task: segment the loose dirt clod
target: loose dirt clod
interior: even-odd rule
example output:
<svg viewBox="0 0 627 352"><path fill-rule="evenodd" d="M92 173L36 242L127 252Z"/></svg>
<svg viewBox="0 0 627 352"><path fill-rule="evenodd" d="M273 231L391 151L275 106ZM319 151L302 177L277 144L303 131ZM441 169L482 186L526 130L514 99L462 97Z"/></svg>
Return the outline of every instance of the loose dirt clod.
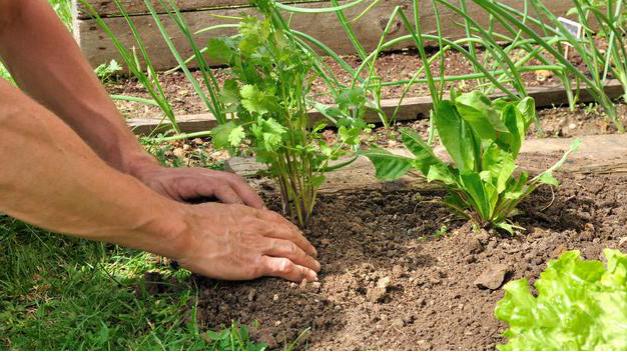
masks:
<svg viewBox="0 0 627 352"><path fill-rule="evenodd" d="M478 287L482 289L486 289L495 290L499 288L504 283L506 276L510 271L509 266L504 264L491 264L473 283Z"/></svg>

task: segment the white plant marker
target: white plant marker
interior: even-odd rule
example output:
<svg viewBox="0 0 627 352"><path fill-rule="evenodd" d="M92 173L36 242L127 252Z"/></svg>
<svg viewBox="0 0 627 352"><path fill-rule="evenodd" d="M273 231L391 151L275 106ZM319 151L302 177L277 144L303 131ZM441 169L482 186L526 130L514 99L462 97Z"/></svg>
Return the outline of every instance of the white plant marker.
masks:
<svg viewBox="0 0 627 352"><path fill-rule="evenodd" d="M570 33L578 39L578 40L582 38L583 34L583 25L580 23L563 17L559 17L558 20ZM569 57L569 51L571 44L567 43L563 43L565 44L565 56L567 60ZM557 30L560 31L559 27Z"/></svg>

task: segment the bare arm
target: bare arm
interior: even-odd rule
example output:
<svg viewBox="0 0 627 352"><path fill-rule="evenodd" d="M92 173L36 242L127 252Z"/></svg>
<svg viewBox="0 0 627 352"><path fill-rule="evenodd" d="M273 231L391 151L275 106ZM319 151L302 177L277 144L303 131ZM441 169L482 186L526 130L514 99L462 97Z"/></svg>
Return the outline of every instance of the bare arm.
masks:
<svg viewBox="0 0 627 352"><path fill-rule="evenodd" d="M250 279L265 275L280 276L290 280L315 279L319 264L310 256L315 254L315 250L293 226L277 214L240 205L212 204L193 206L173 201L154 192L132 176L123 173L105 164L64 122L0 78L0 191L0 211L43 228L84 238L105 241L149 251L179 260L185 267L210 277L226 279Z"/></svg>
<svg viewBox="0 0 627 352"><path fill-rule="evenodd" d="M263 207L263 202L245 182L236 176L228 173L199 169L167 169L160 167L153 157L146 153L126 125L124 120L100 83L72 37L45 0L0 0L0 58L7 66L19 87L37 101L62 119L104 160L113 167L135 177L154 190L175 200L183 200L200 197L215 197L225 203L245 204L258 208Z"/></svg>
<svg viewBox="0 0 627 352"><path fill-rule="evenodd" d="M4 18L4 28L0 27L0 55L19 87L33 98L65 121L99 155L112 166L122 171L130 171L130 168L144 162L154 163L153 159L144 152L128 128L88 63L83 57L76 43L45 0L4 0L0 13L0 17Z"/></svg>

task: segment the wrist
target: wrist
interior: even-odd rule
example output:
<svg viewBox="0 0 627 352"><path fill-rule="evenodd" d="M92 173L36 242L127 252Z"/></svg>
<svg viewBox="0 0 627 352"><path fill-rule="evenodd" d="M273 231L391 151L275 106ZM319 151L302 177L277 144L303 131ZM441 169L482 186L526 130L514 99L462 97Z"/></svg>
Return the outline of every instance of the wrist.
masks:
<svg viewBox="0 0 627 352"><path fill-rule="evenodd" d="M193 235L192 225L193 219L189 210L190 206L174 202L170 204L164 217L163 215L153 223L148 225L148 228L144 230L154 239L151 242L150 248L145 248L150 252L176 260L186 255L193 246Z"/></svg>
<svg viewBox="0 0 627 352"><path fill-rule="evenodd" d="M122 171L138 179L142 180L146 174L150 173L157 170L161 169L162 167L155 158L148 154L144 152L142 153L138 153L135 155L130 155L125 162L124 166Z"/></svg>

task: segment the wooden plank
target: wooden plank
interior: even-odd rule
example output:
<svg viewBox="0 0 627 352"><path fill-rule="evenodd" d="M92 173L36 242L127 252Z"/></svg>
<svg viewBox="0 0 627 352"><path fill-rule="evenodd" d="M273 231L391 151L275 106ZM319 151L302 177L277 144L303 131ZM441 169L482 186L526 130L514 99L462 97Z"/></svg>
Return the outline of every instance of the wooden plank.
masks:
<svg viewBox="0 0 627 352"><path fill-rule="evenodd" d="M174 3L181 12L211 9L217 9L243 7L248 7L251 0L175 0ZM101 17L118 17L122 15L113 0L86 0ZM126 12L130 15L135 15L148 14L149 10L147 9L143 0L119 0ZM89 19L92 11L79 0L72 0L72 4L75 9L78 19ZM153 0L153 4L156 10L160 13L165 13L166 11L158 0ZM285 3L298 3L320 1L318 0L288 0L290 1L279 1ZM171 0L163 0L167 2Z"/></svg>
<svg viewBox="0 0 627 352"><path fill-rule="evenodd" d="M567 163L562 167L561 171L570 173L583 174L627 174L627 135L598 135L579 137L582 142L579 152L572 154ZM367 158L361 157L354 163L340 170L328 174L327 181L320 190L323 194L346 191L370 189L393 190L402 189L435 190L439 188L436 184L429 184L419 175L408 175L395 182L382 182L376 179L374 166ZM575 138L547 138L527 140L521 152L519 163L521 168L535 174L547 168L559 159L572 143ZM227 170L249 178L254 177L255 173L265 167L250 158L232 158L226 162ZM408 155L408 151L401 149L392 149L391 152L401 155Z"/></svg>
<svg viewBox="0 0 627 352"><path fill-rule="evenodd" d="M353 53L353 46L344 34L341 26L334 13L322 13L320 14L295 14L292 18L293 28L307 33L326 42L332 49L341 54ZM83 51L93 66L115 59L121 62L121 58L109 38L98 26L95 20L78 20L76 24L75 33ZM176 61L165 44L162 37L151 16L147 15L133 16L136 27L141 35L156 69L168 69L176 66ZM354 26L362 42L370 50L375 48L384 29L386 16L390 14L397 5L410 2L407 0L396 0L383 2L364 16ZM217 18L212 15L231 16L249 16L258 15L257 10L250 7L190 12L182 13L192 32L214 25L220 24L233 23L233 19ZM192 51L184 37L167 15L162 15L161 19L171 38L184 58L192 55ZM124 18L115 17L103 19L123 44L131 48L135 43ZM231 35L235 32L231 29L222 29L207 33L198 34L196 38L198 46L204 46L211 37ZM354 18L366 8L360 5L351 8L345 12L349 18ZM319 7L327 5L325 1L318 1L301 5L305 7ZM433 20L427 21L426 26L435 26ZM399 31L396 35L406 34Z"/></svg>
<svg viewBox="0 0 627 352"><path fill-rule="evenodd" d="M432 107L432 99L428 97L413 97L404 99L398 113L397 121L405 121L425 118L428 114ZM538 107L560 106L568 103L566 91L561 87L535 87L528 90L529 95L535 99ZM186 133L205 131L212 129L218 124L215 118L211 113L185 115L177 117L181 130ZM147 135L157 129L167 130L171 128L170 124L165 124L162 118L157 117L153 118L133 118L126 121L136 134ZM611 98L619 98L623 93L623 88L619 81L613 79L605 87L606 94ZM382 101L382 110L391 116L399 103L399 99L388 99ZM593 97L586 89L582 89L579 100L584 103L594 101ZM368 111L365 116L366 121L372 123L380 122L377 114L372 111ZM310 111L310 118L313 123L325 119L318 111ZM490 97L494 99L503 95L497 94Z"/></svg>
<svg viewBox="0 0 627 352"><path fill-rule="evenodd" d="M294 14L291 22L294 29L305 32L322 41L339 54L350 54L354 52L354 48L346 36L334 13L320 13L316 14ZM352 24L357 36L365 48L370 51L377 46L386 24L393 9L399 6L407 11L411 11L411 0L389 0L381 2ZM89 61L95 66L114 59L120 61L120 56L110 40L92 19L79 20L75 22L75 35ZM163 40L151 16L147 15L132 16L136 26L141 34L155 66L158 69L168 69L176 66L176 62ZM213 25L227 23L231 21L212 15L234 16L257 15L255 8L246 7L186 12L182 14L193 32ZM465 30L460 24L464 20L449 9L441 8L440 13L444 36L453 39L465 37ZM167 15L162 15L161 18L172 40L185 58L193 54L187 42ZM125 20L119 17L113 17L104 19L112 31L129 48L135 44ZM420 1L421 22L424 33L436 34L436 23L433 9L430 1ZM570 0L558 0L546 5L557 15L563 15L571 7ZM211 36L233 35L233 30L226 29L197 35L197 44L203 47ZM488 16L472 2L469 6L469 13L482 25L488 25ZM364 3L345 10L346 17L353 19L360 15L369 3ZM398 20L394 32L388 35L388 39L407 34ZM299 5L303 7L319 7L327 5L325 0ZM522 2L517 0L504 0L503 3L518 8L522 7ZM411 40L401 44L397 48L412 46ZM342 5L351 0L343 0Z"/></svg>

